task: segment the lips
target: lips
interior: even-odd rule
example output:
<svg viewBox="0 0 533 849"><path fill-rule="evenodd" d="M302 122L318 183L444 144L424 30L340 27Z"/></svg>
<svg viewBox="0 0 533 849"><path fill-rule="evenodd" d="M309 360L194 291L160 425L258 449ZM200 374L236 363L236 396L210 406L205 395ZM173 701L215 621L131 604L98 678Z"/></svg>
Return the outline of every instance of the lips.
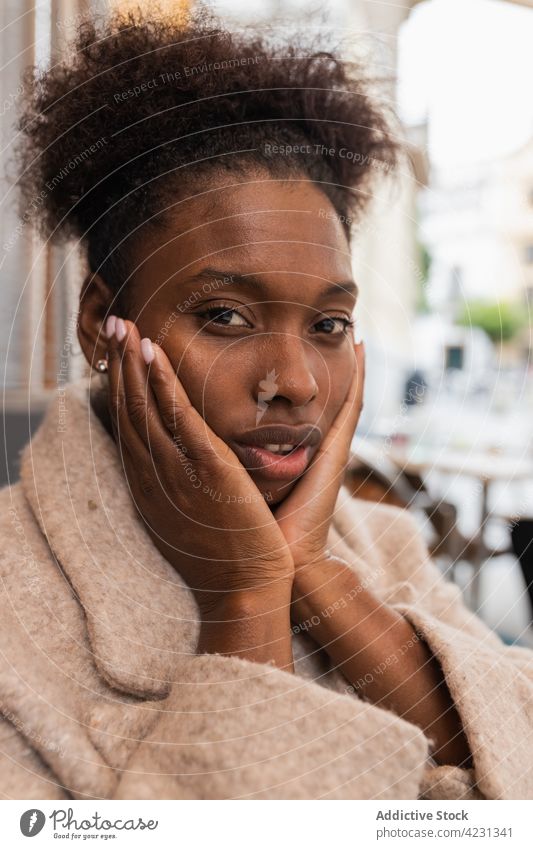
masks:
<svg viewBox="0 0 533 849"><path fill-rule="evenodd" d="M287 480L298 476L304 472L314 452L314 447L320 443L322 436L320 429L314 425L285 426L279 425L269 425L240 434L231 446L246 469L260 471L264 477L274 480Z"/></svg>

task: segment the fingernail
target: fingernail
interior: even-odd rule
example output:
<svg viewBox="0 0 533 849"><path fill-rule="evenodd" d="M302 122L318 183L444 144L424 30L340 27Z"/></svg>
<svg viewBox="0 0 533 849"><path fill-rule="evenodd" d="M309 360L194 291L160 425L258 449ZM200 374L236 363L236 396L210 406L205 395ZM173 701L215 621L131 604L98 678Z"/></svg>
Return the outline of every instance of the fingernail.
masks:
<svg viewBox="0 0 533 849"><path fill-rule="evenodd" d="M105 326L105 334L108 339L112 337L115 332L116 316L110 315L107 320Z"/></svg>
<svg viewBox="0 0 533 849"><path fill-rule="evenodd" d="M150 338L141 338L141 351L146 364L149 365L154 358L154 350Z"/></svg>
<svg viewBox="0 0 533 849"><path fill-rule="evenodd" d="M121 342L124 338L126 334L126 327L124 322L121 318L117 318L115 325L115 334L118 341Z"/></svg>

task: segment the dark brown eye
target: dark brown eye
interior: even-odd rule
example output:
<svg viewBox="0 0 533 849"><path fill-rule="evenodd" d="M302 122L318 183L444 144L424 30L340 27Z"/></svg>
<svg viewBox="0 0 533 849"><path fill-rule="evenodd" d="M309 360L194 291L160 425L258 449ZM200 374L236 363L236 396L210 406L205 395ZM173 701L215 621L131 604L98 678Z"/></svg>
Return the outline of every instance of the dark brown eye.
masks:
<svg viewBox="0 0 533 849"><path fill-rule="evenodd" d="M210 308L199 314L203 318L205 318L211 323L223 326L234 327L239 327L250 326L243 316L234 309L223 306L215 306Z"/></svg>
<svg viewBox="0 0 533 849"><path fill-rule="evenodd" d="M315 324L314 327L319 329L314 332L320 332L325 333L328 335L338 335L347 331L349 327L353 327L353 321L344 317L336 317L328 316Z"/></svg>

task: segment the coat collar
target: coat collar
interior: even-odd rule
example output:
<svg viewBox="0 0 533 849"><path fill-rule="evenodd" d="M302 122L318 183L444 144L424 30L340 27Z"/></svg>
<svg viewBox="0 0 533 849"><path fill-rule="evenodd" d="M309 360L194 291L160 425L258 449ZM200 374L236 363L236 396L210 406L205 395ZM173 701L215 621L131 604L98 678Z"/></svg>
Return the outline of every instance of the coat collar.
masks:
<svg viewBox="0 0 533 849"><path fill-rule="evenodd" d="M165 698L172 687L172 671L180 654L194 654L199 632L199 615L194 596L179 574L156 549L136 511L114 442L94 412L88 394L95 379L92 375L59 390L47 410L45 418L21 456L21 484L26 498L60 568L71 585L85 613L94 661L101 674L115 688L144 697ZM339 555L353 560L354 552L342 539L353 527L355 503L346 490L342 490L338 499L351 504L347 529L346 510L339 509L330 531L330 544Z"/></svg>
<svg viewBox="0 0 533 849"><path fill-rule="evenodd" d="M48 408L43 422L23 452L21 460L21 483L25 495L57 561L84 609L95 663L108 683L121 690L155 698L165 698L171 687L170 675L179 652L192 653L197 640L198 614L193 595L177 573L153 545L136 512L113 440L93 411L88 397L92 378L85 378L60 389Z"/></svg>

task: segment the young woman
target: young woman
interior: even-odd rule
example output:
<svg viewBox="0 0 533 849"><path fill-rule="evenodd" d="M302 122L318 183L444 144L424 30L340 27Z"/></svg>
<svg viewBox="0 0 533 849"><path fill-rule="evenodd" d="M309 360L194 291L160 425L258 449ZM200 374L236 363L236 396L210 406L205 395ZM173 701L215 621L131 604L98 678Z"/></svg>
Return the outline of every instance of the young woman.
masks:
<svg viewBox="0 0 533 849"><path fill-rule="evenodd" d="M397 162L397 148L383 110L371 97L362 71L326 52L311 53L218 28L202 11L187 20L118 17L83 23L69 58L43 74L28 72L18 168L25 205L39 193L38 224L46 238L77 237L89 267L81 292L77 334L92 375L60 389L35 437L23 452L20 482L2 491L1 793L12 798L526 798L532 797L533 656L521 648L508 648L463 606L458 589L444 580L429 559L413 519L398 508L354 500L341 483L363 400L364 348L352 329L357 288L352 276L348 226L365 208L374 175Z"/></svg>

